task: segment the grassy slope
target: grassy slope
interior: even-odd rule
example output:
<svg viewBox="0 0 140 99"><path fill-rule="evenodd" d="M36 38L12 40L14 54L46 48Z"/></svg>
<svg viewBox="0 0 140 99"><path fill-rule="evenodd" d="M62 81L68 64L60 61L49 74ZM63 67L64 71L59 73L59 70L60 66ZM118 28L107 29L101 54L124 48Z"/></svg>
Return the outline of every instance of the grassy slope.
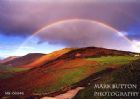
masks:
<svg viewBox="0 0 140 99"><path fill-rule="evenodd" d="M9 79L5 80L8 82L8 81L12 81L10 85L7 82L9 88L11 88L11 87L15 89L17 88L21 88L24 90L31 92L40 94L41 93L46 93L57 91L64 88L69 86L84 79L94 73L104 70L105 68L112 67L112 66L116 68L125 64L127 64L132 61L137 59L136 57L128 56L105 56L107 57L89 58L79 58L67 60L59 60L51 64L46 68L45 66L40 68L34 69L28 73L26 73L23 75L19 76ZM6 86L6 82L0 82L2 83L1 87L2 89L2 86ZM19 82L17 83L13 82L15 81ZM117 63L113 62L116 61L117 61ZM112 64L113 63L115 64ZM34 83L35 82L37 83Z"/></svg>
<svg viewBox="0 0 140 99"><path fill-rule="evenodd" d="M57 74L57 80L48 87L49 86L43 86L39 88L37 88L34 90L38 93L43 92L50 92L58 90L75 83L78 82L83 79L87 77L93 73L99 72L109 67L112 67L117 68L125 64L127 64L132 61L137 59L137 58L130 56L109 56L105 57L91 58L78 59L72 60L64 63L58 64L61 65L61 68L56 65L54 69L54 66L53 69L49 69L54 73ZM67 67L71 67L72 68L67 68ZM118 62L115 62L116 61Z"/></svg>
<svg viewBox="0 0 140 99"><path fill-rule="evenodd" d="M117 91L112 89L111 90L107 89L94 89L94 84L95 83L99 83L104 84L102 83L109 84L119 83L126 84L124 83L137 84L139 87L140 83L140 59L136 61L128 64L111 73L106 75L107 74L99 75L103 78L99 80L95 82L94 83L93 81L93 85L90 86L86 88L77 94L74 99L117 99L115 98L120 99L132 99L132 97L95 97L94 95L94 91ZM126 92L129 90L126 89L122 89L124 90L120 90ZM133 99L139 99L139 97L133 97ZM137 90L133 90L135 91L140 90L138 86L138 89Z"/></svg>
<svg viewBox="0 0 140 99"><path fill-rule="evenodd" d="M13 76L17 73L18 73L28 70L27 68L21 68L9 66L1 65L0 68L0 79L5 79Z"/></svg>
<svg viewBox="0 0 140 99"><path fill-rule="evenodd" d="M3 79L11 77L16 73L22 72L31 69L29 68L40 66L47 62L48 62L55 59L60 56L74 49L75 48L71 49L73 48L67 48L57 51L51 53L47 55L41 55L43 56L33 62L26 65L17 67L13 66L5 65L0 65L0 71L3 71L1 72L0 73L0 79Z"/></svg>
<svg viewBox="0 0 140 99"><path fill-rule="evenodd" d="M3 65L15 67L20 67L20 66L28 64L36 60L42 56L46 55L45 54L35 53L30 53L24 56L18 57L11 60L5 62L0 65Z"/></svg>
<svg viewBox="0 0 140 99"><path fill-rule="evenodd" d="M74 49L75 48L64 48L66 49L59 50L51 53L43 56L38 59L35 61L29 64L22 66L23 67L30 68L34 67L38 67L44 64L45 63L53 60L66 53Z"/></svg>

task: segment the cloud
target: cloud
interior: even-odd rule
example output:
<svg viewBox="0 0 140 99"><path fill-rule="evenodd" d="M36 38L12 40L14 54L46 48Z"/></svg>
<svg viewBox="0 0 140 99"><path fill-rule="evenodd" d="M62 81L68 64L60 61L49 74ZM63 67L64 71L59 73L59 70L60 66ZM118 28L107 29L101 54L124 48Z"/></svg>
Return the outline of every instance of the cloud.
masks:
<svg viewBox="0 0 140 99"><path fill-rule="evenodd" d="M140 52L140 41L136 40L134 40L132 41L133 45L133 49L137 52Z"/></svg>
<svg viewBox="0 0 140 99"><path fill-rule="evenodd" d="M124 36L120 36L121 33L115 30L108 26L101 24L100 23L87 20L73 20L69 21L66 21L62 23L53 25L52 27L46 28L46 30L42 31L35 35L33 36L39 37L41 41L38 43L40 44L44 42L47 42L52 45L63 45L66 47L85 47L92 46L108 48L122 50L130 50L132 51L130 42Z"/></svg>
<svg viewBox="0 0 140 99"><path fill-rule="evenodd" d="M76 2L62 2L52 2L54 1L47 0L45 0L49 2L44 2L32 0L31 1L27 0L23 1L11 0L1 0L0 3L0 30L1 34L6 35L10 35L27 36L32 34L39 29L44 26L61 20L77 18L84 19L88 19L100 21L113 27L121 31L127 31L130 27L134 27L131 25L136 22L140 22L139 18L140 16L139 9L140 11L140 3L134 1L134 2L107 2L109 3L103 2L95 2L97 0L94 0L94 2L82 2L80 0ZM134 39L137 35L133 37Z"/></svg>
<svg viewBox="0 0 140 99"><path fill-rule="evenodd" d="M134 45L135 45L139 47L140 47L140 41L134 40L133 41Z"/></svg>

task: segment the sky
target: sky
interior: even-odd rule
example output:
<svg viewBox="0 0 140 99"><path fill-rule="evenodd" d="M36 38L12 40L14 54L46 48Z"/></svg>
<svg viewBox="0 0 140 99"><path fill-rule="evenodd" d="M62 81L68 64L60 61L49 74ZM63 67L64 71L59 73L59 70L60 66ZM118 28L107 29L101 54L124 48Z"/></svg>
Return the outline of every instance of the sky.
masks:
<svg viewBox="0 0 140 99"><path fill-rule="evenodd" d="M139 51L140 45L140 32L139 34L140 28L140 1L138 0L79 0L38 0L0 0L0 57L17 56L24 55L30 53L34 53L38 52L43 53L49 53L56 50L67 47L77 47L96 46L108 48L113 48L118 49L114 47L118 40L118 46L121 50L125 50L131 46L122 40L126 37L131 41L137 51ZM37 32L39 30L43 27L48 26L55 23L62 23L60 24L53 25L48 28L46 28L41 31ZM112 32L120 32L113 35ZM94 22L90 22L87 20L96 21ZM120 37L116 36L121 33ZM80 21L72 21L76 19ZM113 31L111 28L115 29L116 31ZM104 27L105 24L109 27ZM106 35L108 31L110 34ZM103 25L97 23L103 23ZM60 22L65 20L65 22ZM83 21L81 20L86 20L88 21ZM130 51L135 51L134 49ZM123 46L126 45L126 47Z"/></svg>

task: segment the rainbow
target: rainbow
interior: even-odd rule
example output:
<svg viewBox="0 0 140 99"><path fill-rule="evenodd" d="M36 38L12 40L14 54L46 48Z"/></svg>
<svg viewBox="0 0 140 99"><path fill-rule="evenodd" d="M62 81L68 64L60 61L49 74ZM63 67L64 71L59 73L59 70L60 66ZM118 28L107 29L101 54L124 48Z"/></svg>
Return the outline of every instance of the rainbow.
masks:
<svg viewBox="0 0 140 99"><path fill-rule="evenodd" d="M67 23L70 22L80 21L81 22L86 22L95 23L109 29L115 32L112 33L117 33L117 34L122 36L129 44L134 45L133 42L126 36L122 34L124 33L122 33L116 29L108 25L98 21L86 19L66 19L68 20L63 20L59 21L49 24L46 25L39 29L35 32L26 40L21 44L17 50L18 50L23 46L33 37L37 34L43 31L56 26L56 25L60 25L67 22Z"/></svg>

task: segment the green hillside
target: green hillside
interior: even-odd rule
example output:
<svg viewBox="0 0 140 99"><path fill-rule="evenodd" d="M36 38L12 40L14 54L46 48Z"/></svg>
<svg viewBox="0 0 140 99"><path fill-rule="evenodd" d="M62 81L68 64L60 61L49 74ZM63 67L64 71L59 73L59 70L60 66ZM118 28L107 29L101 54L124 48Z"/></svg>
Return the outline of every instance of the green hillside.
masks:
<svg viewBox="0 0 140 99"><path fill-rule="evenodd" d="M136 84L138 85L137 89L132 89L128 91L140 91L140 59L138 60L137 60L126 65L125 65L122 67L108 74L103 74L99 76L103 79L101 79L97 81L92 82L91 86L86 87L86 88L78 93L74 98L75 99L139 99L139 97L117 97L101 96L103 97L98 96L94 96L94 92L97 91L107 92L120 91L126 92L129 90L127 89L120 89L122 90L118 89L119 90L113 89L115 90L111 89L95 89L95 84L115 84L113 83L118 84Z"/></svg>

